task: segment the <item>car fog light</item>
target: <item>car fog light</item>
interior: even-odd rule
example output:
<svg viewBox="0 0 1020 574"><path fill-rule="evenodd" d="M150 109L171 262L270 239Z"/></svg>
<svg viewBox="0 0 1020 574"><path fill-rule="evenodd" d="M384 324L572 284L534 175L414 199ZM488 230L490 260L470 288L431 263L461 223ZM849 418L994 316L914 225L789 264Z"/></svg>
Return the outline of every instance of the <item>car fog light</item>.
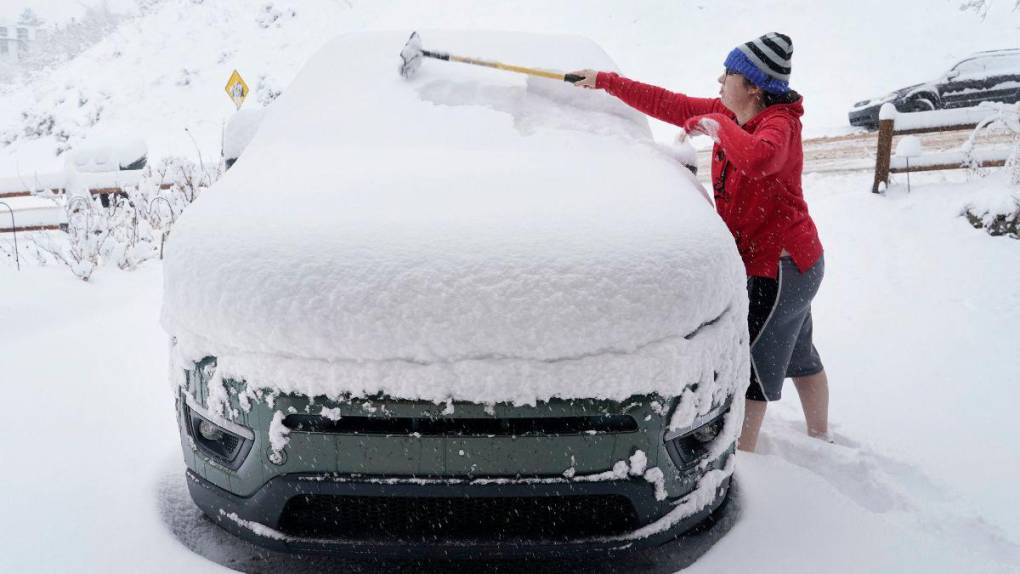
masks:
<svg viewBox="0 0 1020 574"><path fill-rule="evenodd" d="M225 435L212 423L204 419L199 422L198 429L201 436L207 440L212 441L221 441Z"/></svg>
<svg viewBox="0 0 1020 574"><path fill-rule="evenodd" d="M214 422L199 414L190 403L185 413L187 424L187 431L192 438L195 446L200 452L210 459L231 469L238 469L250 450L253 443L253 434L249 429L228 421L223 422L228 428Z"/></svg>
<svg viewBox="0 0 1020 574"><path fill-rule="evenodd" d="M702 443L708 443L715 439L718 436L722 429L722 424L706 424L691 433L691 437Z"/></svg>
<svg viewBox="0 0 1020 574"><path fill-rule="evenodd" d="M286 450L275 450L270 446L266 451L267 459L273 464L279 466L286 464L287 460L287 455Z"/></svg>
<svg viewBox="0 0 1020 574"><path fill-rule="evenodd" d="M712 443L720 435L725 423L725 417L729 409L681 435L666 438L666 450L675 465L681 469L689 468L695 465L708 455L709 449Z"/></svg>

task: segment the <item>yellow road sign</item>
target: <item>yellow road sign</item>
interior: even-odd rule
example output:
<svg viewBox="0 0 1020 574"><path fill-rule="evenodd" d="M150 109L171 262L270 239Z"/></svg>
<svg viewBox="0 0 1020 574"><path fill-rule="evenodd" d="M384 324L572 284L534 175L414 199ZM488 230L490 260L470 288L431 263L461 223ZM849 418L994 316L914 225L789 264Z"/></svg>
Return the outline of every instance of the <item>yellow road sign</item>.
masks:
<svg viewBox="0 0 1020 574"><path fill-rule="evenodd" d="M240 75L238 71L234 70L229 79L225 87L225 91L234 103L237 109L239 110L249 93L249 87Z"/></svg>

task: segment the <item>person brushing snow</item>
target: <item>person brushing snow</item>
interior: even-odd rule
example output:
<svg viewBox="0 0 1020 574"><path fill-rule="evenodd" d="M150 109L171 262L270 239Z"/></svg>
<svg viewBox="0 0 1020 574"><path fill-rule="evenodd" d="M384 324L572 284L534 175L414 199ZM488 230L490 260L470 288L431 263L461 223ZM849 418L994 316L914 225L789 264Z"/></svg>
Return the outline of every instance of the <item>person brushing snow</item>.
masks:
<svg viewBox="0 0 1020 574"><path fill-rule="evenodd" d="M754 451L768 402L779 400L785 377L792 377L801 400L809 435L828 439L828 378L812 339L811 303L823 278L824 264L822 245L802 193L801 182L803 158L801 139L802 97L789 87L793 46L789 36L771 32L733 49L725 60L718 99L696 98L625 78L615 73L584 70L572 72L583 77L574 85L604 90L645 114L684 128L690 134L704 134L713 138L712 175L716 210L732 233L746 269L750 305L748 318L752 366L744 423L737 447L746 451Z"/></svg>

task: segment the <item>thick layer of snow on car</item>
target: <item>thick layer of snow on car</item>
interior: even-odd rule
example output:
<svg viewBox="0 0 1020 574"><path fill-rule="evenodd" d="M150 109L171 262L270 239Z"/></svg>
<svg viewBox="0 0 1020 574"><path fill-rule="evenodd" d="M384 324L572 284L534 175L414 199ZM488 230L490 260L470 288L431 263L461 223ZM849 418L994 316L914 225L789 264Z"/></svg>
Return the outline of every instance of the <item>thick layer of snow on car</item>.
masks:
<svg viewBox="0 0 1020 574"><path fill-rule="evenodd" d="M227 123L224 129L223 137L222 154L225 159L237 159L251 141L258 129L265 114L266 108L251 108L253 109L240 110L233 115Z"/></svg>
<svg viewBox="0 0 1020 574"><path fill-rule="evenodd" d="M314 57L266 116L244 159L182 217L167 247L163 322L184 361L217 355L220 373L263 386L307 394L382 393L411 398L530 402L551 397L580 396L622 399L640 391L677 395L686 384L720 378L729 392L747 379L746 335L743 269L731 237L690 172L652 143L646 121L609 96L558 82L429 59L410 81L397 75L397 55L409 32L355 34L335 40ZM600 48L581 38L503 33L422 33L426 47L531 66L616 68Z"/></svg>

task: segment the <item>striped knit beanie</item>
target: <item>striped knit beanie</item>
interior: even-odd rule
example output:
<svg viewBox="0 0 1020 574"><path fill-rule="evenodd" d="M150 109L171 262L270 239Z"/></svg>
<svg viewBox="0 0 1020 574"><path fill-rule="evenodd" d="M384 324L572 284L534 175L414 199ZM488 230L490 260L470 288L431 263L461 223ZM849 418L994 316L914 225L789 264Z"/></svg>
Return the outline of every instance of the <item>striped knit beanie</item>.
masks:
<svg viewBox="0 0 1020 574"><path fill-rule="evenodd" d="M778 33L769 33L739 46L731 51L724 63L727 72L738 72L766 92L777 94L783 94L789 91L789 83L793 50L792 40L788 36Z"/></svg>

